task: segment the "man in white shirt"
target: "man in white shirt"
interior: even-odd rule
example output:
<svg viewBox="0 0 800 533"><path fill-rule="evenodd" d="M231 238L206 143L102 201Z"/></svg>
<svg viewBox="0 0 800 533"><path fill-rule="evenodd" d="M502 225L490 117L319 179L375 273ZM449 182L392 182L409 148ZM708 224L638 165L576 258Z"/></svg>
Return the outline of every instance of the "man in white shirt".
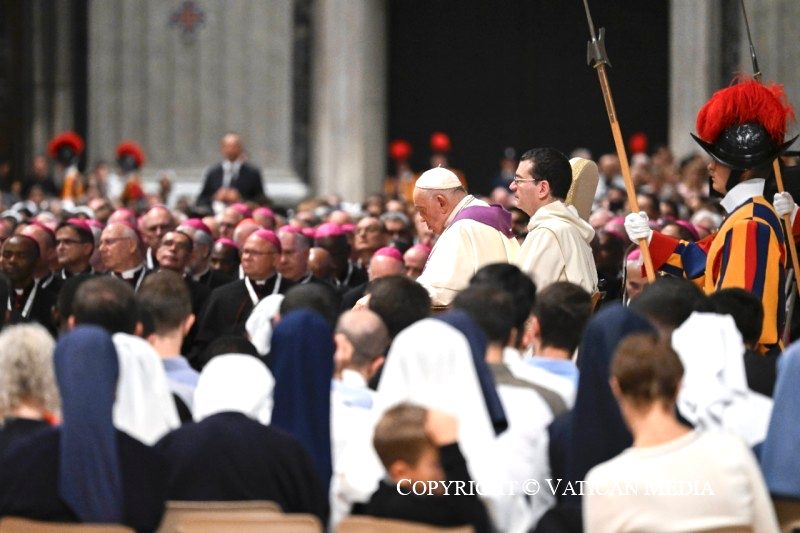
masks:
<svg viewBox="0 0 800 533"><path fill-rule="evenodd" d="M458 292L467 286L471 277L484 265L500 262L513 262L520 248L511 230L511 214L500 206L491 206L467 193L456 175L451 171L442 167L436 167L425 172L417 179L413 195L415 207L429 229L439 237L434 245L422 274L417 278L417 282L428 290L434 307L447 307Z"/></svg>

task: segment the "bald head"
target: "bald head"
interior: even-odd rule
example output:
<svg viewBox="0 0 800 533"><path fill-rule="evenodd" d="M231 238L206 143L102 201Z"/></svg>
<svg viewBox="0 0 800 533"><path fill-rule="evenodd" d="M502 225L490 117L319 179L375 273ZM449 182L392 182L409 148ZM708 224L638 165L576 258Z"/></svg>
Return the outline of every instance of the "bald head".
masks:
<svg viewBox="0 0 800 533"><path fill-rule="evenodd" d="M386 255L376 255L371 258L368 269L369 281L383 277L397 275L402 275L404 272L404 263L396 258Z"/></svg>
<svg viewBox="0 0 800 533"><path fill-rule="evenodd" d="M342 368L351 368L355 370L363 370L369 367L378 359L382 359L389 344L388 330L380 317L372 311L367 309L345 312L338 320L335 333L337 348L336 358L337 364L341 363Z"/></svg>

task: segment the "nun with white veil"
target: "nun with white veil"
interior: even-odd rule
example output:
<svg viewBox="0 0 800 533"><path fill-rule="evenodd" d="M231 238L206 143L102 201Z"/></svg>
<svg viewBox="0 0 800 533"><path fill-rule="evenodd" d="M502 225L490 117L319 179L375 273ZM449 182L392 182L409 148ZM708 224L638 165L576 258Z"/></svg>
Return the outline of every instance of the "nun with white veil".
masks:
<svg viewBox="0 0 800 533"><path fill-rule="evenodd" d="M253 355L226 354L214 357L202 370L195 393L194 423L187 424L169 434L155 446L168 460L170 465L168 495L171 500L203 501L268 500L278 503L283 511L289 513L313 513L325 522L328 512L327 498L307 452L291 435L270 425L275 381L267 367Z"/></svg>
<svg viewBox="0 0 800 533"><path fill-rule="evenodd" d="M507 495L502 494L514 481L506 477L511 470L505 463L516 459L514 457L498 457L495 433L487 408L467 340L461 332L441 320L430 318L418 321L399 333L392 343L377 391L374 410L375 422L391 407L404 401L449 413L457 418L459 426L458 444L467 462L472 479L481 485L485 503L496 528L501 531L525 531L531 526L532 516L523 494ZM334 490L332 494L335 514L342 513L341 500L366 501L386 474L372 446L371 431L344 452L340 466L334 474Z"/></svg>
<svg viewBox="0 0 800 533"><path fill-rule="evenodd" d="M167 433L180 426L180 420L161 359L153 347L142 338L124 333L115 333L112 338L119 360L119 378L113 412L114 427L151 446Z"/></svg>
<svg viewBox="0 0 800 533"><path fill-rule="evenodd" d="M680 358L685 370L682 386L678 396L677 406L679 411L697 430L722 429L736 433L752 447L764 441L766 437L773 405L772 399L748 388L744 364L745 345L732 317L728 315L694 312L672 335L672 346Z"/></svg>

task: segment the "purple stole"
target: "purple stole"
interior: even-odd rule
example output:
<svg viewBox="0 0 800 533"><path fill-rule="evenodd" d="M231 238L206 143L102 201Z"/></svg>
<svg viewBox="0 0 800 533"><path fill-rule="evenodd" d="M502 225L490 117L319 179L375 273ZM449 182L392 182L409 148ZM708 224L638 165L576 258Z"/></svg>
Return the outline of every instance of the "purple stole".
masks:
<svg viewBox="0 0 800 533"><path fill-rule="evenodd" d="M510 238L514 236L511 225L511 213L499 205L493 205L489 206L472 206L462 209L454 218L451 225L460 220L467 219L473 220L489 226L504 234L506 237Z"/></svg>

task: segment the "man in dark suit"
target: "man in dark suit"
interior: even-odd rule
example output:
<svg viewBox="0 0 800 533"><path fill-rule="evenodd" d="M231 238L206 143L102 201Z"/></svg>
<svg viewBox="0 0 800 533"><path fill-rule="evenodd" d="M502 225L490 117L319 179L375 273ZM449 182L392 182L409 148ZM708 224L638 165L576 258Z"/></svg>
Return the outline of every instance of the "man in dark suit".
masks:
<svg viewBox="0 0 800 533"><path fill-rule="evenodd" d="M223 156L223 161L211 167L205 174L203 187L196 204L210 206L212 202L218 200L227 203L232 203L238 201L252 201L259 202L264 200L265 196L260 169L244 160L241 139L238 134L232 132L226 134L221 141L221 152Z"/></svg>

